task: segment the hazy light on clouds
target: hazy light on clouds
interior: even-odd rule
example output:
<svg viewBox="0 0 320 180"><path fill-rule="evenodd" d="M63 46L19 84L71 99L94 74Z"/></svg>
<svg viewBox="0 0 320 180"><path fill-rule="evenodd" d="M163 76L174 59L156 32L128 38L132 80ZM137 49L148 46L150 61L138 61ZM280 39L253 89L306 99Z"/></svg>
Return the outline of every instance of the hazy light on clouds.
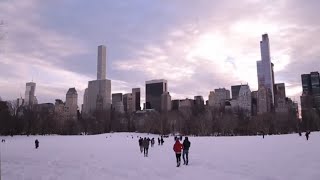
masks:
<svg viewBox="0 0 320 180"><path fill-rule="evenodd" d="M144 84L145 80L164 78L169 81L169 89L172 99L188 97L192 99L194 95L203 95L205 99L213 88L225 87L229 89L232 84L249 83L252 91L257 89L256 61L261 59L259 42L263 33L269 33L272 60L275 65L275 79L286 83L288 96L298 97L301 92L300 74L312 71L319 71L320 66L318 62L320 51L319 46L314 45L314 37L320 37L320 26L318 22L318 1L307 2L296 0L271 1L267 0L225 1L175 1L151 3L146 1L130 2L107 1L102 4L85 1L70 2L22 1L6 1L0 2L0 16L7 23L8 37L1 51L0 58L0 87L8 87L4 90L0 90L1 98L11 99L16 98L19 93L24 91L25 82L30 81L33 76L37 84L37 95L40 102L52 101L57 98L63 99L68 88L75 87L78 91L80 104L82 100L82 95L88 81L95 79L96 65L96 46L105 43L107 47L108 66L107 75L112 80L112 92L130 92L132 87L140 87L144 99ZM59 7L59 11L53 10ZM74 9L79 11L69 11Z"/></svg>

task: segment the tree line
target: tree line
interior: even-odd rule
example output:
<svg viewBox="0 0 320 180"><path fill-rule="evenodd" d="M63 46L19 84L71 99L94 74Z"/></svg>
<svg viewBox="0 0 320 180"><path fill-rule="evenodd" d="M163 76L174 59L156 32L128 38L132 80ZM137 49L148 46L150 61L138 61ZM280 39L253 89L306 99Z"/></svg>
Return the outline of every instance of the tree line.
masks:
<svg viewBox="0 0 320 180"><path fill-rule="evenodd" d="M195 107L184 108L159 113L158 111L151 110L129 113L120 113L111 108L111 111L98 110L91 115L85 115L78 112L77 118L73 119L62 118L61 115L55 112L53 107L37 109L33 108L19 107L12 102L0 101L0 135L14 135L18 134L27 135L41 134L39 135L52 134L72 135L83 134L96 134L112 132L137 132L163 134L177 133L189 135L202 136L207 136L211 135L220 136L246 135L269 134L282 134L305 131L307 126L298 119L294 111L283 113L267 113L254 116L248 116L244 110L238 110L236 113L229 109L206 107L199 108ZM318 126L312 130L319 130Z"/></svg>

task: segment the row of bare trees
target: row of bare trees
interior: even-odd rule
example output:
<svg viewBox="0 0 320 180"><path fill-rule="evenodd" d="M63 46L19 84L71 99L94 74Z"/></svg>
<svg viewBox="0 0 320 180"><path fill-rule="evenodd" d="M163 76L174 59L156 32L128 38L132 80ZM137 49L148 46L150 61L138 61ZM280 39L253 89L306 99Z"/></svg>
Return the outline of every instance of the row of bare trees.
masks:
<svg viewBox="0 0 320 180"><path fill-rule="evenodd" d="M260 133L271 134L279 134L296 132L306 130L305 125L299 121L294 112L282 113L268 113L255 116L248 116L246 112L239 110L236 114L230 110L225 110L210 108L182 108L175 110L160 113L156 111L152 111L129 113L119 113L114 110L108 111L96 111L92 116L78 114L77 119L63 119L51 109L44 108L36 110L29 108L15 108L15 105L0 100L0 134L6 135L23 134L78 134L82 133L89 134L98 134L102 133L123 131L128 132L139 132L163 134L176 133L201 136L206 135L255 135Z"/></svg>

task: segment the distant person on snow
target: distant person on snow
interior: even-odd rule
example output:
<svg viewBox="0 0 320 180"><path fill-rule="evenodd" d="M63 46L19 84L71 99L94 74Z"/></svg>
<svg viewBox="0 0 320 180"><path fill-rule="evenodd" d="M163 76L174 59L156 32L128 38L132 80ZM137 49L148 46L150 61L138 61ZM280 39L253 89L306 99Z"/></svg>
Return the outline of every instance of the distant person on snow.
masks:
<svg viewBox="0 0 320 180"><path fill-rule="evenodd" d="M153 137L151 140L151 147L153 147L155 143L155 141Z"/></svg>
<svg viewBox="0 0 320 180"><path fill-rule="evenodd" d="M161 142L159 136L158 139L158 144L159 146Z"/></svg>
<svg viewBox="0 0 320 180"><path fill-rule="evenodd" d="M163 145L164 141L162 135L161 138L161 145Z"/></svg>
<svg viewBox="0 0 320 180"><path fill-rule="evenodd" d="M139 143L140 151L142 154L143 150L143 139L140 137L139 142L138 140Z"/></svg>
<svg viewBox="0 0 320 180"><path fill-rule="evenodd" d="M263 137L264 140L265 133L264 130L262 133Z"/></svg>
<svg viewBox="0 0 320 180"><path fill-rule="evenodd" d="M1 142L5 143L5 138L4 140L3 138Z"/></svg>
<svg viewBox="0 0 320 180"><path fill-rule="evenodd" d="M144 156L147 157L148 157L149 142L150 141L146 138L144 138L143 142L144 152Z"/></svg>
<svg viewBox="0 0 320 180"><path fill-rule="evenodd" d="M188 159L189 149L191 145L190 140L189 142L188 137L185 137L185 140L183 142L183 157L184 165L188 165Z"/></svg>
<svg viewBox="0 0 320 180"><path fill-rule="evenodd" d="M39 146L39 142L36 138L35 143L35 148L37 149Z"/></svg>
<svg viewBox="0 0 320 180"><path fill-rule="evenodd" d="M177 139L173 147L174 152L175 152L177 164L177 167L179 167L181 162L181 152L183 148L183 146L178 139Z"/></svg>

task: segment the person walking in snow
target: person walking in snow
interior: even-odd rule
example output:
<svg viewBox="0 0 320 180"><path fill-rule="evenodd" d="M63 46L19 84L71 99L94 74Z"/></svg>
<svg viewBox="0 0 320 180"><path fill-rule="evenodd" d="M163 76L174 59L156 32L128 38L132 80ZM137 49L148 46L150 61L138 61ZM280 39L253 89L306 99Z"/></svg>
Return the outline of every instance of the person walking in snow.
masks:
<svg viewBox="0 0 320 180"><path fill-rule="evenodd" d="M264 130L262 133L263 137L264 140L265 133Z"/></svg>
<svg viewBox="0 0 320 180"><path fill-rule="evenodd" d="M150 141L146 138L144 138L143 142L144 152L144 156L147 157L148 157L149 142Z"/></svg>
<svg viewBox="0 0 320 180"><path fill-rule="evenodd" d="M188 165L188 159L189 149L191 145L190 140L189 142L188 137L185 137L184 141L183 142L183 157L184 165Z"/></svg>
<svg viewBox="0 0 320 180"><path fill-rule="evenodd" d="M151 147L153 147L155 143L155 141L153 137L151 140Z"/></svg>
<svg viewBox="0 0 320 180"><path fill-rule="evenodd" d="M177 139L173 147L174 152L175 152L177 164L177 167L179 167L181 162L181 152L183 148L183 146L178 139Z"/></svg>
<svg viewBox="0 0 320 180"><path fill-rule="evenodd" d="M159 146L161 142L159 136L158 139L158 144Z"/></svg>
<svg viewBox="0 0 320 180"><path fill-rule="evenodd" d="M39 142L36 138L35 143L35 148L37 149L39 146Z"/></svg>
<svg viewBox="0 0 320 180"><path fill-rule="evenodd" d="M164 141L162 135L161 138L161 145L163 145Z"/></svg>
<svg viewBox="0 0 320 180"><path fill-rule="evenodd" d="M139 143L140 151L142 154L143 150L143 139L140 137L139 142L138 140Z"/></svg>

